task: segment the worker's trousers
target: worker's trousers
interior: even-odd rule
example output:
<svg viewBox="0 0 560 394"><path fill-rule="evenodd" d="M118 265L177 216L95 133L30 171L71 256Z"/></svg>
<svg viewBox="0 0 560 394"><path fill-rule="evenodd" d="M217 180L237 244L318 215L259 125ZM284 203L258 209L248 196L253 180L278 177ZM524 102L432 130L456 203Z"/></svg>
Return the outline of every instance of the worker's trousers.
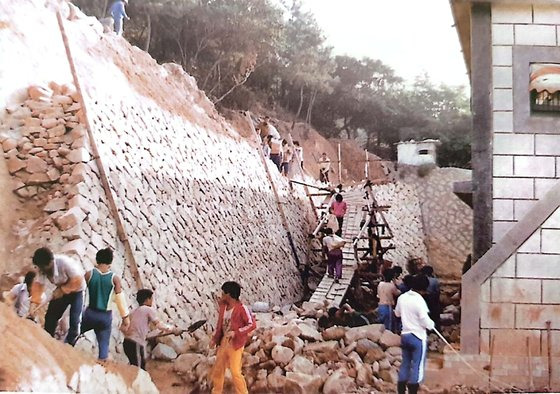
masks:
<svg viewBox="0 0 560 394"><path fill-rule="evenodd" d="M110 340L112 324L112 311L103 311L94 309L89 307L85 309L81 326L81 333L84 333L90 330L94 330L98 344L99 352L99 359L104 360L108 358Z"/></svg>
<svg viewBox="0 0 560 394"><path fill-rule="evenodd" d="M45 317L45 330L53 337L54 337L57 325L62 316L68 307L70 305L69 324L69 330L65 342L74 345L80 332L80 327L82 314L83 300L84 296L82 291L70 293L56 299L50 300Z"/></svg>
<svg viewBox="0 0 560 394"><path fill-rule="evenodd" d="M244 348L243 346L238 349L234 349L229 340L223 339L222 344L218 347L215 364L212 373L212 381L213 385L212 394L221 394L223 390L225 370L229 367L235 389L236 394L248 394L248 391L246 383L242 373L242 357Z"/></svg>
<svg viewBox="0 0 560 394"><path fill-rule="evenodd" d="M410 384L414 384L421 383L424 378L424 372L427 348L427 341L420 339L411 333L401 334L402 362L399 372L398 379L399 382L406 382Z"/></svg>
<svg viewBox="0 0 560 394"><path fill-rule="evenodd" d="M343 254L341 249L333 249L327 253L328 258L327 262L328 268L328 275L334 275L336 279L342 278L342 272Z"/></svg>
<svg viewBox="0 0 560 394"><path fill-rule="evenodd" d="M119 18L113 18L114 20L114 26L117 36L121 36L123 32L123 18L121 17Z"/></svg>

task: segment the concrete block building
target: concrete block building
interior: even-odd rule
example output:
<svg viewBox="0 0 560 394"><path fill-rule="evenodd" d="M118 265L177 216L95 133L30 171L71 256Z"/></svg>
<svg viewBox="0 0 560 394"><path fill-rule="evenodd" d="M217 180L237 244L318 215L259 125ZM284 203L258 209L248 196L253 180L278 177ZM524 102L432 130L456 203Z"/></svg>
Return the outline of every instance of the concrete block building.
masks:
<svg viewBox="0 0 560 394"><path fill-rule="evenodd" d="M476 355L482 360L489 354L502 358L503 380L521 385L531 383L543 386L560 385L560 208L560 32L560 2L551 0L451 0L451 5L471 82L473 119L473 171L472 194L474 219L473 246L473 267L463 276L461 346L462 353ZM511 370L518 374L510 379Z"/></svg>
<svg viewBox="0 0 560 394"><path fill-rule="evenodd" d="M397 143L397 159L398 163L407 165L416 166L433 164L437 164L437 146L441 145L439 140L428 139L421 141L416 141L412 140L404 142Z"/></svg>

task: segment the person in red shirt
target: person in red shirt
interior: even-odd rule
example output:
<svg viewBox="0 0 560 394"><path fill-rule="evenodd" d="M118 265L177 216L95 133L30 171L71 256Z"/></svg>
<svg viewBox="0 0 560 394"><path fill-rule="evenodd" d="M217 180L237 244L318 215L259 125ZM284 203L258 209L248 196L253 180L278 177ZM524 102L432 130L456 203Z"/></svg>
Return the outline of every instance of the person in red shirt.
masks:
<svg viewBox="0 0 560 394"><path fill-rule="evenodd" d="M236 394L248 394L247 386L242 373L242 357L244 348L249 336L256 328L256 322L248 308L239 301L241 287L237 282L229 281L222 285L222 296L218 302L219 308L219 313L216 331L213 337L210 345L211 347L218 346L216 357L216 361L212 372L213 394L218 394L223 392L224 377L226 368L230 369Z"/></svg>
<svg viewBox="0 0 560 394"><path fill-rule="evenodd" d="M343 199L342 195L338 193L335 197L335 201L332 203L331 208L330 210L332 214L334 214L337 220L338 224L338 229L342 231L343 222L347 209L347 204Z"/></svg>

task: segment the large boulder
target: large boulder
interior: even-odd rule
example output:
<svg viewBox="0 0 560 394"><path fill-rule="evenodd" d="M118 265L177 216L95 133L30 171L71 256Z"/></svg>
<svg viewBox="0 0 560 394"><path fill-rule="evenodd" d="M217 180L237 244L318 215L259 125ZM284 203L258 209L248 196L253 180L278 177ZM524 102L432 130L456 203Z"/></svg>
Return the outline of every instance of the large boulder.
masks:
<svg viewBox="0 0 560 394"><path fill-rule="evenodd" d="M377 345L376 346L376 347L369 350L368 351L364 357L364 362L370 364L372 364L377 361L384 359L386 356L385 352Z"/></svg>
<svg viewBox="0 0 560 394"><path fill-rule="evenodd" d="M276 345L272 350L271 355L273 360L278 364L283 366L288 364L293 357L294 355L294 351L289 348L280 345Z"/></svg>
<svg viewBox="0 0 560 394"><path fill-rule="evenodd" d="M338 347L338 342L336 341L327 341L325 342L319 342L311 343L306 345L303 350L305 351L318 352L326 352L330 350L334 350Z"/></svg>
<svg viewBox="0 0 560 394"><path fill-rule="evenodd" d="M327 379L323 387L323 394L335 394L348 393L354 391L356 387L353 379L348 376L345 370L339 369L332 373Z"/></svg>
<svg viewBox="0 0 560 394"><path fill-rule="evenodd" d="M369 350L375 349L379 347L376 343L366 338L364 338L357 341L356 348L357 353L362 357L363 357L367 354Z"/></svg>
<svg viewBox="0 0 560 394"><path fill-rule="evenodd" d="M295 372L286 372L286 379L288 383L291 383L297 387L299 392L303 394L316 394L320 392L320 389L323 382L322 378L319 376L315 376L310 374L306 374ZM289 392L291 393L295 391L288 391L288 388L286 387L284 392Z"/></svg>
<svg viewBox="0 0 560 394"><path fill-rule="evenodd" d="M327 329L322 332L322 336L325 341L335 340L337 341L345 337L346 330L344 327L334 326Z"/></svg>
<svg viewBox="0 0 560 394"><path fill-rule="evenodd" d="M384 370L380 370L380 378L386 382L393 384L396 384L398 381L398 372L394 369L388 369Z"/></svg>
<svg viewBox="0 0 560 394"><path fill-rule="evenodd" d="M320 333L314 328L307 324L303 323L304 324L300 324L297 326L301 331L301 332L299 336L305 340L316 341L321 341L322 337Z"/></svg>
<svg viewBox="0 0 560 394"><path fill-rule="evenodd" d="M300 355L294 357L285 369L286 371L290 371L303 374L312 375L314 371L315 367L312 361Z"/></svg>
<svg viewBox="0 0 560 394"><path fill-rule="evenodd" d="M401 339L400 335L392 333L391 331L387 330L383 332L378 342L384 349L401 345Z"/></svg>
<svg viewBox="0 0 560 394"><path fill-rule="evenodd" d="M173 360L177 358L177 354L173 348L169 346L162 343L160 343L153 349L152 354L152 358L159 360L169 361Z"/></svg>
<svg viewBox="0 0 560 394"><path fill-rule="evenodd" d="M354 342L358 341L360 339L366 338L372 341L377 342L381 338L382 334L385 330L384 326L381 324L373 324L359 327L351 328L346 331L344 338L347 345Z"/></svg>

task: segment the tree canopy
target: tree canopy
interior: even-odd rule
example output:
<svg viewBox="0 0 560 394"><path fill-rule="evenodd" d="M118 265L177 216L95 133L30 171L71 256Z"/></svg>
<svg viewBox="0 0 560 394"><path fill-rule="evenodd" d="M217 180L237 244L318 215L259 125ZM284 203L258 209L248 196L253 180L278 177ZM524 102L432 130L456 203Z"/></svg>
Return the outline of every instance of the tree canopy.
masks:
<svg viewBox="0 0 560 394"><path fill-rule="evenodd" d="M293 113L293 118L311 124L327 137L355 138L371 151L387 159L394 159L395 143L402 140L436 138L442 142L439 151L439 163L444 166L470 167L470 138L471 118L468 101L463 88L434 84L425 74L408 84L381 60L334 55L313 15L303 8L300 0L132 0L126 10L132 20L125 22L125 36L130 42L147 51L159 62L176 62L197 79L199 86L214 103L231 108L248 109L258 102L271 108L280 107ZM112 0L73 0L85 12L100 18L106 16Z"/></svg>

